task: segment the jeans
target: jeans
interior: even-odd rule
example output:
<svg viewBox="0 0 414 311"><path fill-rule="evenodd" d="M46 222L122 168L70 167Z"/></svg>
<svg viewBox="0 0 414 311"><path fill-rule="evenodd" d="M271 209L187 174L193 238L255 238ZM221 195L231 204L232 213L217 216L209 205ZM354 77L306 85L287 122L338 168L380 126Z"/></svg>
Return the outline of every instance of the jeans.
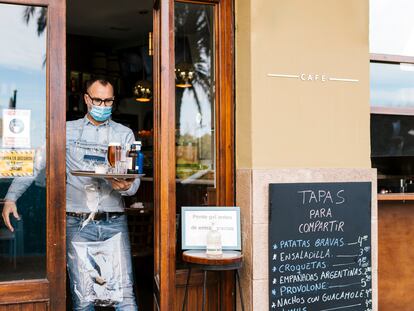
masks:
<svg viewBox="0 0 414 311"><path fill-rule="evenodd" d="M67 261L73 305L73 310L89 311L94 309L94 304L79 297L75 292L75 285L79 284L80 274L76 258L77 254L72 242L91 242L104 241L112 237L116 234L122 232L122 245L121 263L123 278L122 288L123 292L123 297L122 301L114 305L116 311L136 311L138 310L134 295L133 286L133 277L131 255L130 244L128 234L127 220L125 215L113 216L108 219L102 220L91 220L82 230L81 228L83 221L80 217L66 216L66 223L67 237L66 241L67 249Z"/></svg>

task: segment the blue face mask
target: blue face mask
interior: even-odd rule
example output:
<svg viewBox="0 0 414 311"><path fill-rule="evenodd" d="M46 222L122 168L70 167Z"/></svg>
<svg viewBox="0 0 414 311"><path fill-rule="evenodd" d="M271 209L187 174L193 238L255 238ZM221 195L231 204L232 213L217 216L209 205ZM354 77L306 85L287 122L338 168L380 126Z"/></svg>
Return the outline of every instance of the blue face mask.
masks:
<svg viewBox="0 0 414 311"><path fill-rule="evenodd" d="M98 106L92 105L92 109L89 112L93 119L99 122L102 122L107 120L110 118L112 111L112 107L100 106Z"/></svg>

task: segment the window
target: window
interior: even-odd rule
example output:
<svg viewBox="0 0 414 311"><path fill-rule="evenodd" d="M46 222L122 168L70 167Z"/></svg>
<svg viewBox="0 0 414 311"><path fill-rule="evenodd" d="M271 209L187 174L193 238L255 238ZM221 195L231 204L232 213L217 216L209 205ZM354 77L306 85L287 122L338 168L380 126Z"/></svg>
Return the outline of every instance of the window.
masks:
<svg viewBox="0 0 414 311"><path fill-rule="evenodd" d="M2 41L2 47L0 51L0 120L1 124L0 149L0 189L1 193L0 210L2 210L6 200L15 202L21 220L17 220L11 215L11 223L14 228L13 232L9 231L0 219L0 281L44 278L46 274L46 141L46 25L47 8L43 7L4 4L0 4L0 37Z"/></svg>
<svg viewBox="0 0 414 311"><path fill-rule="evenodd" d="M370 0L370 53L394 55L414 56L414 21L411 13L414 11L414 2L411 0Z"/></svg>
<svg viewBox="0 0 414 311"><path fill-rule="evenodd" d="M398 175L409 177L414 173L410 164L414 158L413 148L414 144L414 21L411 13L414 8L414 2L407 0L370 0L370 46L371 60L370 69L371 75L370 80L371 128L371 154L372 166L377 168L380 176ZM382 182L378 182L380 188Z"/></svg>
<svg viewBox="0 0 414 311"><path fill-rule="evenodd" d="M175 7L175 43L176 73L176 146L177 207L186 206L215 205L216 171L215 112L215 87L214 22L214 6L210 5L176 2Z"/></svg>

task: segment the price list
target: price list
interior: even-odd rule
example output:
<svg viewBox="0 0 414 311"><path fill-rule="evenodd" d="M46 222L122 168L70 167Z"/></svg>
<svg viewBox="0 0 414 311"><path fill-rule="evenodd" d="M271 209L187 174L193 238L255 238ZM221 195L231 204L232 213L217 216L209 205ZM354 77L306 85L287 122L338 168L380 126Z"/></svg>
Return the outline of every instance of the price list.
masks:
<svg viewBox="0 0 414 311"><path fill-rule="evenodd" d="M335 310L356 311L372 311L371 234L371 183L365 182L343 183L270 184L269 190L269 310L288 311L331 311Z"/></svg>

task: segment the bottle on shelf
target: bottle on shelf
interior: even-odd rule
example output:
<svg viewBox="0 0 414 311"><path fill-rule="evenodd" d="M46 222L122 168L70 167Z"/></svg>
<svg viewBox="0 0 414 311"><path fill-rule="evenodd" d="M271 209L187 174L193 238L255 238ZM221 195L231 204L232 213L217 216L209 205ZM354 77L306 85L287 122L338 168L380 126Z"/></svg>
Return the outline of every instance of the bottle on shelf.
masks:
<svg viewBox="0 0 414 311"><path fill-rule="evenodd" d="M76 82L74 77L71 77L70 84L70 88L71 92L75 92L77 91Z"/></svg>
<svg viewBox="0 0 414 311"><path fill-rule="evenodd" d="M78 112L79 110L79 95L75 93L71 93L69 96L68 101L68 106L69 104L68 110L71 112Z"/></svg>
<svg viewBox="0 0 414 311"><path fill-rule="evenodd" d="M221 234L217 229L214 223L211 223L211 225L210 229L207 234L206 241L206 254L208 258L218 258L222 257L222 247Z"/></svg>
<svg viewBox="0 0 414 311"><path fill-rule="evenodd" d="M406 185L406 191L411 193L414 192L414 187L413 180L411 179L409 179L408 183Z"/></svg>
<svg viewBox="0 0 414 311"><path fill-rule="evenodd" d="M137 157L138 172L139 174L143 174L144 156L144 155L141 150L142 146L141 140L136 142L137 143L138 159Z"/></svg>
<svg viewBox="0 0 414 311"><path fill-rule="evenodd" d="M403 193L407 191L405 191L406 189L406 183L404 179L400 179L400 193Z"/></svg>

